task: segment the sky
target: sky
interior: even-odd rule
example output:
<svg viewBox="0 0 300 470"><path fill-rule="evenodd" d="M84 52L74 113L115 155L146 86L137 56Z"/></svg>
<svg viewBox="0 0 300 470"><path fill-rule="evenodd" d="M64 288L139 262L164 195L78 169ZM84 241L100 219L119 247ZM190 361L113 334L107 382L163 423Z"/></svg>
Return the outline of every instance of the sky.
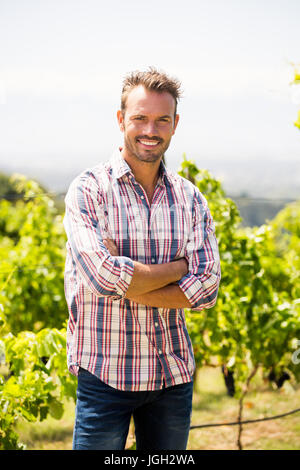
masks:
<svg viewBox="0 0 300 470"><path fill-rule="evenodd" d="M0 170L34 172L57 175L57 179L66 175L66 182L85 168L106 160L122 141L116 118L123 78L129 71L156 66L182 82L183 96L179 104L180 121L166 156L168 167L177 169L184 153L202 167L209 168L214 162L221 175L229 162L234 163L241 169L250 162L269 164L287 162L292 165L300 160L300 133L293 124L300 108L300 87L291 86L295 64L300 63L300 0L154 0L150 2L134 0L50 0L0 0Z"/></svg>

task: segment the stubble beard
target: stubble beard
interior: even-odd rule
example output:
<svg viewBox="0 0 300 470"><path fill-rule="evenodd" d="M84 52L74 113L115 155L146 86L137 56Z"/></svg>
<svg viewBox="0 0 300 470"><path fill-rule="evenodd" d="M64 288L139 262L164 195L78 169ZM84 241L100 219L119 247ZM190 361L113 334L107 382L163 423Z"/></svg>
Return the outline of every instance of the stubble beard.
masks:
<svg viewBox="0 0 300 470"><path fill-rule="evenodd" d="M148 163L153 163L159 160L161 160L169 146L170 141L166 142L160 139L159 149L157 151L147 150L143 150L138 148L138 143L136 140L137 138L132 139L125 135L124 138L124 145L127 151L131 155L136 159L143 162Z"/></svg>

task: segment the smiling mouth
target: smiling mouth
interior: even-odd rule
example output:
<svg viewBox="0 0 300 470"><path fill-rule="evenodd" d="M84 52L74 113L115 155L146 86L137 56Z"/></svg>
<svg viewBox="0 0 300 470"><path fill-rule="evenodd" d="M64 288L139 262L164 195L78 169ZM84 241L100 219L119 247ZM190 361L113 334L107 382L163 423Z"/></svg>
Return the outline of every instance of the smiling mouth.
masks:
<svg viewBox="0 0 300 470"><path fill-rule="evenodd" d="M160 143L160 141L158 140L152 140L140 138L139 139L138 137L137 142L145 147L152 148L153 148L159 145Z"/></svg>

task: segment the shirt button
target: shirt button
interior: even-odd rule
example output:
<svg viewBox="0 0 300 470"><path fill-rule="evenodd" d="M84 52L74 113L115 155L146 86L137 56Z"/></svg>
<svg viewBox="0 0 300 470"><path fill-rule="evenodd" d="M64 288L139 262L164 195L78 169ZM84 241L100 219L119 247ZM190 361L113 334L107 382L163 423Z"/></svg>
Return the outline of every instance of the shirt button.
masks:
<svg viewBox="0 0 300 470"><path fill-rule="evenodd" d="M141 199L144 199L144 196L141 196Z"/></svg>
<svg viewBox="0 0 300 470"><path fill-rule="evenodd" d="M155 258L153 258L151 259L152 263L155 263Z"/></svg>
<svg viewBox="0 0 300 470"><path fill-rule="evenodd" d="M159 348L158 352L160 356L162 353L162 352Z"/></svg>
<svg viewBox="0 0 300 470"><path fill-rule="evenodd" d="M155 327L158 327L158 322L155 322Z"/></svg>

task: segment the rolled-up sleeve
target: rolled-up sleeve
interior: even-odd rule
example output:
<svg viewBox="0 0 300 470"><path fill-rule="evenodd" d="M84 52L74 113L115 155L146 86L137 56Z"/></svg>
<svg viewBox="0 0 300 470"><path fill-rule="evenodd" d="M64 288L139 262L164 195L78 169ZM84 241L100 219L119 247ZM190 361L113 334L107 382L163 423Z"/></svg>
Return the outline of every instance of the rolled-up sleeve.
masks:
<svg viewBox="0 0 300 470"><path fill-rule="evenodd" d="M97 296L106 297L111 297L115 299L121 298L125 296L133 275L134 267L133 261L130 258L122 256L111 256L109 252L103 244L102 219L104 212L101 190L93 174L89 172L85 172L74 180L70 186L65 199L65 208L64 225L73 262L83 282L90 291Z"/></svg>
<svg viewBox="0 0 300 470"><path fill-rule="evenodd" d="M190 235L186 248L185 255L189 263L189 272L177 283L192 305L191 310L200 310L210 308L214 306L216 302L221 275L218 245L216 240L214 223L205 199L201 193L197 190L194 195L193 212L193 229Z"/></svg>

